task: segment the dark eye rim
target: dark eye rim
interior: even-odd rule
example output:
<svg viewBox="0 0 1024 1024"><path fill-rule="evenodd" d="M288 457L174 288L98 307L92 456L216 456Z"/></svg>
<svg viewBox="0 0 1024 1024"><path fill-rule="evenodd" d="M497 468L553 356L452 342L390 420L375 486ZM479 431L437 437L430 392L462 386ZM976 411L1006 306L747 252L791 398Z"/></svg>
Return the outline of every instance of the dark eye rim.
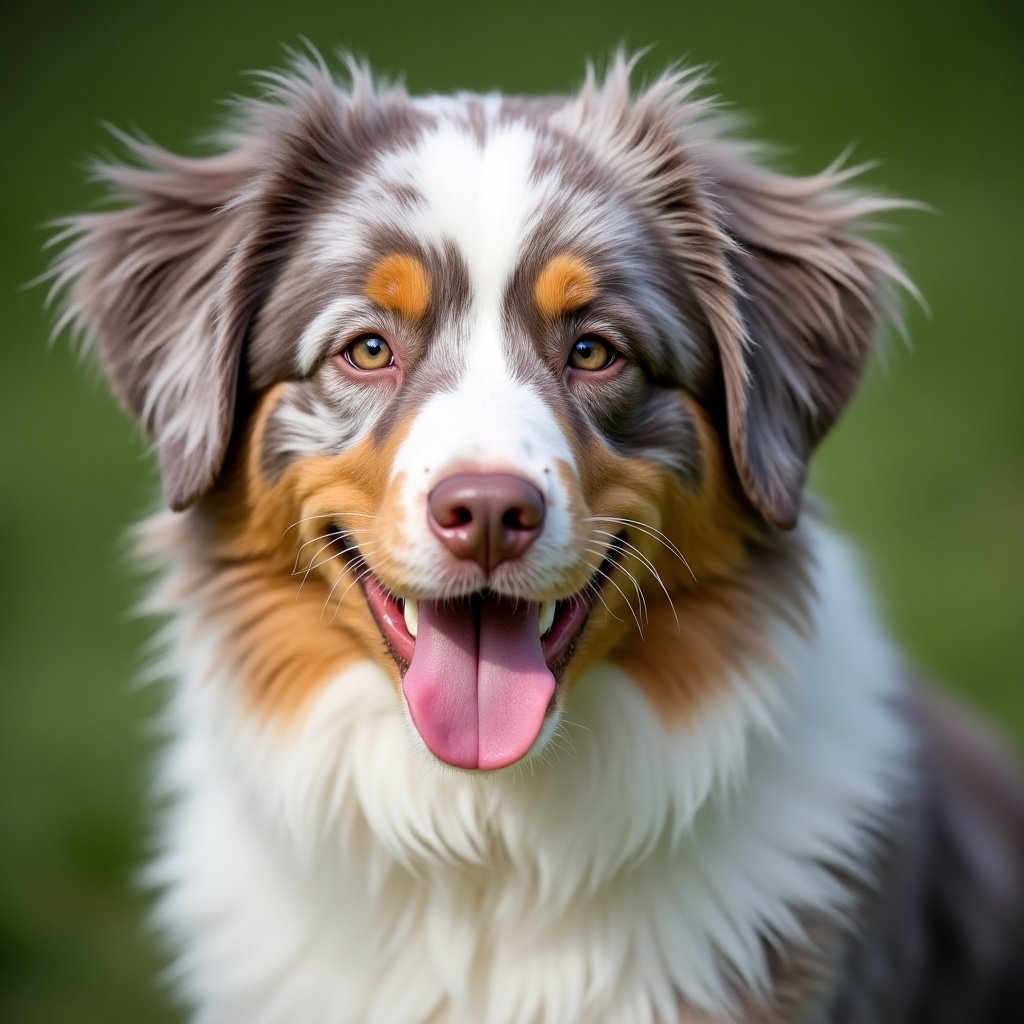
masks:
<svg viewBox="0 0 1024 1024"><path fill-rule="evenodd" d="M371 330L359 334L347 341L335 358L341 360L357 374L377 374L396 368L396 358L394 345L388 340L382 332ZM351 354L353 347L361 342L374 338L379 339L387 349L390 354L389 362L382 366L369 369L358 366L354 361Z"/></svg>
<svg viewBox="0 0 1024 1024"><path fill-rule="evenodd" d="M609 376L619 371L624 360L619 348L610 338L598 331L585 331L578 334L573 341L566 360L566 368L569 373L593 377L597 375ZM572 357L577 345L582 341L591 338L599 342L607 349L609 354L606 362L599 367L591 369L572 365Z"/></svg>

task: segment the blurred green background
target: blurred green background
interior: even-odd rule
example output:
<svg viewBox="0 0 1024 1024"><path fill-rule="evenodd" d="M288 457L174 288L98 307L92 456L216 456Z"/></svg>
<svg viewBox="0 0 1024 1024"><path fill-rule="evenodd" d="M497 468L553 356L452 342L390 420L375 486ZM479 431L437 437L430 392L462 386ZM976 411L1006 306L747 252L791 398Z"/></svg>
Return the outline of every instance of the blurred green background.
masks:
<svg viewBox="0 0 1024 1024"><path fill-rule="evenodd" d="M306 37L326 53L343 44L419 92L469 88L534 92L567 90L579 82L586 56L604 57L618 43L655 46L641 67L649 75L679 57L713 64L717 90L752 117L752 134L785 144L784 169L815 172L853 142L855 157L884 161L868 179L880 189L929 202L938 214L900 214L888 239L931 305L931 316L907 302L911 348L892 338L853 409L821 452L814 480L841 524L861 545L895 631L919 664L996 720L1019 750L1024 744L1024 339L1021 335L1024 92L1020 6L1009 2L722 3L632 2L473 4L448 0L378 4L182 1L162 5L101 2L6 6L2 46L3 118L0 273L3 349L0 377L0 822L0 1019L12 1022L118 1022L178 1019L155 981L161 959L142 922L145 902L132 883L149 835L145 798L159 691L133 686L151 625L130 618L141 585L124 558L124 529L154 504L157 477L143 445L107 395L95 369L78 364L63 341L48 348L42 289L18 290L45 268L42 223L95 201L83 169L85 155L115 148L99 122L140 127L163 144L185 149L218 118L220 98L253 88L241 72L282 63L282 45Z"/></svg>

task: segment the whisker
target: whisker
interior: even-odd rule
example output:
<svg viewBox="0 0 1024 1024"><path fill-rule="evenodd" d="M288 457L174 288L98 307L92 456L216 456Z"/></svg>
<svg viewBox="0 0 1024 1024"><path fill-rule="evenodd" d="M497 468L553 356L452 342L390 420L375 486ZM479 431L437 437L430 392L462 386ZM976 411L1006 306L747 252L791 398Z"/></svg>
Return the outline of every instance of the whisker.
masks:
<svg viewBox="0 0 1024 1024"><path fill-rule="evenodd" d="M652 575L664 594L671 610L678 630L680 626L677 612L672 598L658 570L647 556L635 545L617 535L605 530L596 530L595 532L618 540L622 546L631 550Z"/></svg>
<svg viewBox="0 0 1024 1024"><path fill-rule="evenodd" d="M286 528L283 535L286 534L296 527L305 522L316 519L331 518L351 518L355 517L364 518L377 518L377 513L339 512L331 512L306 516L299 519Z"/></svg>
<svg viewBox="0 0 1024 1024"><path fill-rule="evenodd" d="M632 604L625 593L611 577L608 573L603 570L598 566L595 570L594 575L600 576L613 586L620 594L623 598L637 626L638 632L643 636L643 628L637 613ZM593 554L603 556L602 552L587 547L587 552ZM597 593L604 604L604 598L598 589ZM605 602L605 608L611 611Z"/></svg>
<svg viewBox="0 0 1024 1024"><path fill-rule="evenodd" d="M638 581L628 569L620 563L616 566L628 577L633 584L637 594L644 622L646 624L650 624L650 615L646 597Z"/></svg>
<svg viewBox="0 0 1024 1024"><path fill-rule="evenodd" d="M621 563L617 563L617 568L628 576L632 582L636 590L641 613L645 623L649 623L650 619L646 599L638 581ZM597 553L591 548L587 548L592 553Z"/></svg>
<svg viewBox="0 0 1024 1024"><path fill-rule="evenodd" d="M335 542L331 539L326 542L322 547L317 550L307 564L297 591L300 592L314 566L314 562L323 551L330 547ZM320 564L325 564L333 558L345 552L338 552ZM293 569L292 575L298 575L299 570Z"/></svg>
<svg viewBox="0 0 1024 1024"><path fill-rule="evenodd" d="M592 581L587 585L586 589L592 592L601 602L611 617L617 621L623 621L622 618L614 613L608 604L601 590L600 586L596 585ZM632 609L627 600L627 605ZM595 569L595 574L598 572Z"/></svg>
<svg viewBox="0 0 1024 1024"><path fill-rule="evenodd" d="M360 555L353 557L351 551L339 551L318 562L311 562L304 572L302 581L300 583L298 590L301 591L302 587L306 581L310 572L314 569L330 563L332 561L341 557L349 556L349 560L350 566L354 564L365 564L360 556L364 552L380 546L380 544L368 545L360 551ZM321 548L313 557L315 559L325 548ZM331 546L329 544L324 547Z"/></svg>
<svg viewBox="0 0 1024 1024"><path fill-rule="evenodd" d="M307 541L298 548L293 566L292 575L297 575L299 571L298 566L303 549L314 542L327 540L327 544L324 546L329 546L333 542L335 535L331 532L327 532L322 534Z"/></svg>
<svg viewBox="0 0 1024 1024"><path fill-rule="evenodd" d="M566 753L572 756L576 756L576 748L559 728L551 737L548 749L553 753ZM547 749L541 756L546 757L549 755Z"/></svg>
<svg viewBox="0 0 1024 1024"><path fill-rule="evenodd" d="M685 562L685 557L680 549L664 532L649 524L641 521L624 517L606 516L594 516L588 517L590 521L602 521L636 528L659 542L681 560Z"/></svg>
<svg viewBox="0 0 1024 1024"><path fill-rule="evenodd" d="M348 537L357 532L372 532L368 530L366 531L347 531L343 534L332 532L325 533L313 538L301 545L297 552L293 574L297 574L299 570L297 568L301 553L304 548L315 542L326 539L326 543L311 557L316 558L320 551L329 546L337 541L343 542ZM376 542L359 545L358 550L362 551L374 546L379 546L380 541Z"/></svg>
<svg viewBox="0 0 1024 1024"><path fill-rule="evenodd" d="M372 570L366 567L359 575L355 577L339 598L336 604L335 609L330 621L334 621L346 596L361 580L372 574Z"/></svg>
<svg viewBox="0 0 1024 1024"><path fill-rule="evenodd" d="M324 616L338 586L345 577L353 572L353 566L349 563L338 575L324 603L321 613L321 622L325 622ZM329 621L333 623L344 599L353 586L370 573L370 568L362 568L344 591L338 600L334 612Z"/></svg>
<svg viewBox="0 0 1024 1024"><path fill-rule="evenodd" d="M619 535L603 530L595 530L595 533L612 538L623 548L629 549L638 560L661 582L660 574L653 563L637 546L626 540Z"/></svg>
<svg viewBox="0 0 1024 1024"><path fill-rule="evenodd" d="M362 534L371 534L374 532L373 528L367 527L365 528L352 528L341 530L332 528L325 532L302 543L297 550L301 552L304 548L318 540L330 537L335 537L340 538Z"/></svg>
<svg viewBox="0 0 1024 1024"><path fill-rule="evenodd" d="M559 724L560 728L563 726L569 727L587 732L593 734L593 729L590 727L582 723L563 715Z"/></svg>
<svg viewBox="0 0 1024 1024"><path fill-rule="evenodd" d="M581 595L585 592L590 593L599 599L610 616L617 621L622 621L622 619L614 613L604 598L599 585L595 584L593 577L598 574L599 566L585 560L583 560L585 565L591 572L591 578L581 591L573 595L571 599L575 604L582 603L583 599Z"/></svg>
<svg viewBox="0 0 1024 1024"><path fill-rule="evenodd" d="M338 573L337 577L328 594L321 611L320 621L324 624L324 617L329 603L336 589L341 581L346 576L346 572L344 569Z"/></svg>
<svg viewBox="0 0 1024 1024"><path fill-rule="evenodd" d="M646 534L663 545L681 561L695 582L699 582L685 556L669 537L661 531L651 525L635 520L621 517L599 516L587 517L587 521L615 523L634 528Z"/></svg>

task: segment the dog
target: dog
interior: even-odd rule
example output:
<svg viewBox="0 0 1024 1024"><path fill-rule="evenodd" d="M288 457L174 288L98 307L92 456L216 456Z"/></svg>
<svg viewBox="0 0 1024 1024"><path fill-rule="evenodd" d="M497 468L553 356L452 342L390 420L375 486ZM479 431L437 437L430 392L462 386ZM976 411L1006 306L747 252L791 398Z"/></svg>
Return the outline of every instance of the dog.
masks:
<svg viewBox="0 0 1024 1024"><path fill-rule="evenodd" d="M179 995L200 1022L486 1022L1003 1024L1024 1014L1024 796L1013 769L984 733L915 683L875 614L855 558L802 497L809 458L854 393L882 322L897 317L895 294L911 287L894 260L858 228L898 204L852 187L858 169L837 164L807 179L767 171L756 147L733 139L694 71L675 70L636 90L631 59L619 56L571 97L411 96L352 62L341 81L314 55L266 77L264 95L240 103L217 155L189 159L133 139L131 165L98 167L125 204L68 220L53 273L68 323L92 337L113 389L156 445L168 508L140 528L140 551L161 569L148 609L168 619L163 669L172 678L159 850L148 872Z"/></svg>

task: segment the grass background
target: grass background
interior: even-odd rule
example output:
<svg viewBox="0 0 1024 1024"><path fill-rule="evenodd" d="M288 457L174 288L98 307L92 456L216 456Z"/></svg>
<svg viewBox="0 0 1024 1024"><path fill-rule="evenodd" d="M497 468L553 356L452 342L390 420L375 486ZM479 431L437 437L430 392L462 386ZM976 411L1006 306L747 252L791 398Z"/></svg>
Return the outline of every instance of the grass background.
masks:
<svg viewBox="0 0 1024 1024"><path fill-rule="evenodd" d="M1019 750L1024 744L1024 438L1022 301L1022 23L1018 6L1008 2L684 2L472 4L455 0L378 4L181 1L160 6L96 0L77 4L25 4L5 9L0 56L3 104L0 285L0 831L0 1019L19 1023L157 1021L178 1018L153 980L161 962L142 925L144 903L131 884L146 845L145 796L158 691L132 687L150 625L129 618L139 585L124 557L123 530L155 501L156 475L143 445L93 372L77 364L63 342L48 348L42 290L18 288L44 269L42 221L85 207L97 197L82 172L85 155L113 147L99 121L143 129L166 146L185 148L218 118L217 99L252 87L239 72L281 64L281 45L306 37L326 52L344 44L419 92L463 88L536 92L566 90L580 81L585 57L606 55L617 43L655 47L642 66L649 75L677 57L714 64L717 89L753 118L753 133L788 146L783 167L816 171L852 142L856 158L883 158L872 184L932 204L938 215L902 214L889 240L931 305L931 316L908 304L909 349L896 340L818 459L814 483L863 550L896 633L919 664L997 721Z"/></svg>

